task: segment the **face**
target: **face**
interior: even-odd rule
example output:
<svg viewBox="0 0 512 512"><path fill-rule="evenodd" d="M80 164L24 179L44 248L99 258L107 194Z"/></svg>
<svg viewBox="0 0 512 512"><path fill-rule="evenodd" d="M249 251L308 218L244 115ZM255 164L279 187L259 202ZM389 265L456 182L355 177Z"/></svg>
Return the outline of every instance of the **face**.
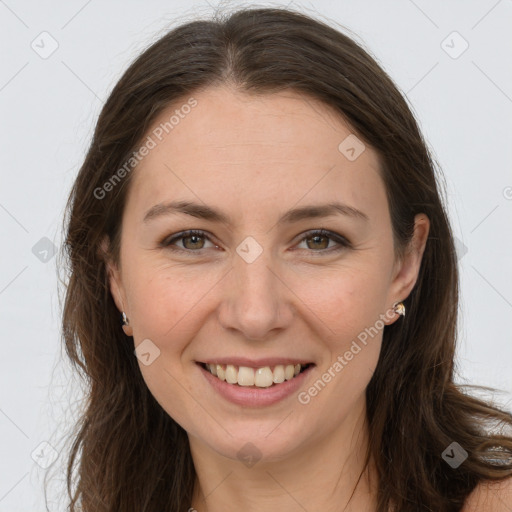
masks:
<svg viewBox="0 0 512 512"><path fill-rule="evenodd" d="M395 256L390 215L376 152L354 139L354 133L332 110L317 101L290 91L256 97L218 86L193 95L196 106L180 110L189 98L165 111L148 132L156 144L136 167L123 215L120 266L109 265L111 290L119 310L127 313L135 347L145 347L138 363L146 384L163 409L182 426L197 443L234 460L248 441L257 447L261 456L271 460L302 452L333 433L364 405L364 393L378 361L383 326L400 318L392 312L393 303L406 298L416 281L429 219L416 218L415 243L402 259ZM231 379L248 385L254 373L261 388L224 382L203 368L202 363L221 363ZM298 375L282 382L280 365L311 364ZM161 123L167 123L177 108L182 114L167 135L161 137ZM182 203L181 211L170 209L169 203ZM337 203L338 207L324 212L326 205Z"/></svg>

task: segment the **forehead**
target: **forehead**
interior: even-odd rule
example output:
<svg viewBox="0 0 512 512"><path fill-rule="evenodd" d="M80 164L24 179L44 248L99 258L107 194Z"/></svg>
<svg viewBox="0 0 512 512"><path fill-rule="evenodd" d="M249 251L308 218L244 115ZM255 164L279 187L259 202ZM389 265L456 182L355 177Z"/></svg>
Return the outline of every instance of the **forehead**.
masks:
<svg viewBox="0 0 512 512"><path fill-rule="evenodd" d="M160 114L146 134L152 141L152 148L135 168L129 201L131 208L147 208L156 203L178 197L219 204L228 202L246 208L250 205L274 209L285 203L321 199L342 200L348 203L358 203L358 207L385 205L385 190L380 176L378 156L369 146L365 147L338 113L318 100L290 91L261 95L250 95L224 86L204 90L176 102ZM357 158L345 151L348 144L355 148Z"/></svg>

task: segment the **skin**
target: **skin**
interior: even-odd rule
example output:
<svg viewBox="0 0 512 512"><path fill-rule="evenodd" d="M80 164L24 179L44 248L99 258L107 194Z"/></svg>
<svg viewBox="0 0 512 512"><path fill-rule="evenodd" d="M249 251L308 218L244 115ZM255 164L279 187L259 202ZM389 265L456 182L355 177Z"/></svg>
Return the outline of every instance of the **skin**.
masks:
<svg viewBox="0 0 512 512"><path fill-rule="evenodd" d="M193 506L198 512L234 510L260 511L266 506L281 510L375 510L375 477L372 466L363 476L349 505L349 500L361 472L367 441L365 390L376 367L382 340L382 330L306 405L298 402L296 393L267 408L243 407L230 403L215 392L194 362L225 356L266 357L274 356L303 358L316 364L301 390L306 390L346 352L358 335L384 315L386 324L401 320L392 310L394 302L405 299L415 285L429 229L429 219L417 214L413 239L402 258L395 254L389 211L377 154L369 146L352 162L337 147L353 131L329 107L291 91L254 97L222 85L193 95L198 105L142 160L135 170L123 217L120 266L108 263L111 292L120 311L125 311L130 321L124 332L133 337L135 347L148 337L161 353L150 365L139 364L145 383L164 410L187 431L197 475ZM231 217L233 223L225 224L183 215L165 215L143 223L145 212L155 204L180 198L216 207ZM369 220L340 215L302 220L289 225L277 225L277 219L290 208L339 201L365 212ZM203 230L210 238L176 240L173 246L189 252L175 252L159 244L162 239L189 229ZM264 251L249 265L235 250L247 236L252 236ZM236 454L248 441L256 446L262 457L253 467L246 467ZM306 231L323 228L349 239L352 247L339 246L334 239L316 239ZM153 125L165 122L182 103L170 107Z"/></svg>
<svg viewBox="0 0 512 512"><path fill-rule="evenodd" d="M512 478L508 478L498 482L483 482L478 485L468 498L462 512L510 512L512 501Z"/></svg>

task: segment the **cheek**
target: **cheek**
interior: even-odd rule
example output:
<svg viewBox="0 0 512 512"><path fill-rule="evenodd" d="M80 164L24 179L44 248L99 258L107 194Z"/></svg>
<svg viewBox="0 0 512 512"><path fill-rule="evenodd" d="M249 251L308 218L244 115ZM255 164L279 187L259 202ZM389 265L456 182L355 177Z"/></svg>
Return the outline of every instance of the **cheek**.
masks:
<svg viewBox="0 0 512 512"><path fill-rule="evenodd" d="M303 389L299 399L300 404L310 404L318 416L328 415L330 424L338 424L353 408L364 393L376 369L380 353L384 324L379 306L386 295L375 284L373 280L366 282L360 279L354 278L352 283L346 282L340 283L337 292L326 295L323 303L317 303L315 311L325 327L321 333L323 345L319 353L324 353L315 378L307 388Z"/></svg>
<svg viewBox="0 0 512 512"><path fill-rule="evenodd" d="M155 344L150 346L158 355L150 364L144 365L139 358L139 367L145 383L155 399L167 413L185 427L192 429L195 425L181 422L189 418L197 417L199 413L196 409L196 402L189 398L194 395L193 383L186 378L188 369L193 363L184 357L187 348L204 323L205 292L215 284L207 279L198 280L195 276L187 275L187 271L176 268L148 266L145 270L133 275L130 287L134 345L138 347L148 339Z"/></svg>
<svg viewBox="0 0 512 512"><path fill-rule="evenodd" d="M326 340L346 340L357 336L361 331L374 325L383 312L388 291L388 283L385 278L385 269L376 264L339 269L326 273L320 273L315 276L302 276L296 280L293 288L303 301L315 314L325 329Z"/></svg>
<svg viewBox="0 0 512 512"><path fill-rule="evenodd" d="M329 358L323 359L319 371L320 375L325 374L325 380L334 383L330 386L334 396L338 394L346 401L348 396L354 397L364 390L372 376L379 358L384 320L385 303L389 285L383 277L385 270L376 263L368 266L341 270L313 281L306 279L297 282L295 289L314 314L318 337L329 352Z"/></svg>
<svg viewBox="0 0 512 512"><path fill-rule="evenodd" d="M177 343L183 337L176 334L186 328L190 323L195 311L200 308L202 298L207 290L215 284L215 279L211 278L214 273L189 272L185 267L165 265L156 266L151 262L147 263L141 262L138 266L134 265L130 279L130 308L135 321L133 325L136 343L139 339L148 338L158 340L158 345L165 344L168 339L174 340L173 347L179 348Z"/></svg>
<svg viewBox="0 0 512 512"><path fill-rule="evenodd" d="M364 393L373 375L378 362L382 339L380 333L367 341L367 345L355 339L344 347L339 347L340 350L335 352L332 360L328 367L324 367L316 382L318 387L318 380L326 382L330 389L324 395L324 399L318 404L321 409L330 409L338 421L349 412ZM332 409L332 404L337 404L336 413Z"/></svg>

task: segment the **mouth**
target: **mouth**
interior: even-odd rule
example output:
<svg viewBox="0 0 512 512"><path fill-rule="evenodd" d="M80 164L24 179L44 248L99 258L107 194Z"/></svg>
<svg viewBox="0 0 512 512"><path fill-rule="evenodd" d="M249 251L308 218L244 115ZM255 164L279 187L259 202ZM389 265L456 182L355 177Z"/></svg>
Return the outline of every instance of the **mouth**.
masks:
<svg viewBox="0 0 512 512"><path fill-rule="evenodd" d="M247 366L240 366L232 364L223 364L198 362L197 364L219 380L238 387L259 388L268 388L277 386L285 381L289 381L308 370L315 363L310 363L280 364L255 368Z"/></svg>

